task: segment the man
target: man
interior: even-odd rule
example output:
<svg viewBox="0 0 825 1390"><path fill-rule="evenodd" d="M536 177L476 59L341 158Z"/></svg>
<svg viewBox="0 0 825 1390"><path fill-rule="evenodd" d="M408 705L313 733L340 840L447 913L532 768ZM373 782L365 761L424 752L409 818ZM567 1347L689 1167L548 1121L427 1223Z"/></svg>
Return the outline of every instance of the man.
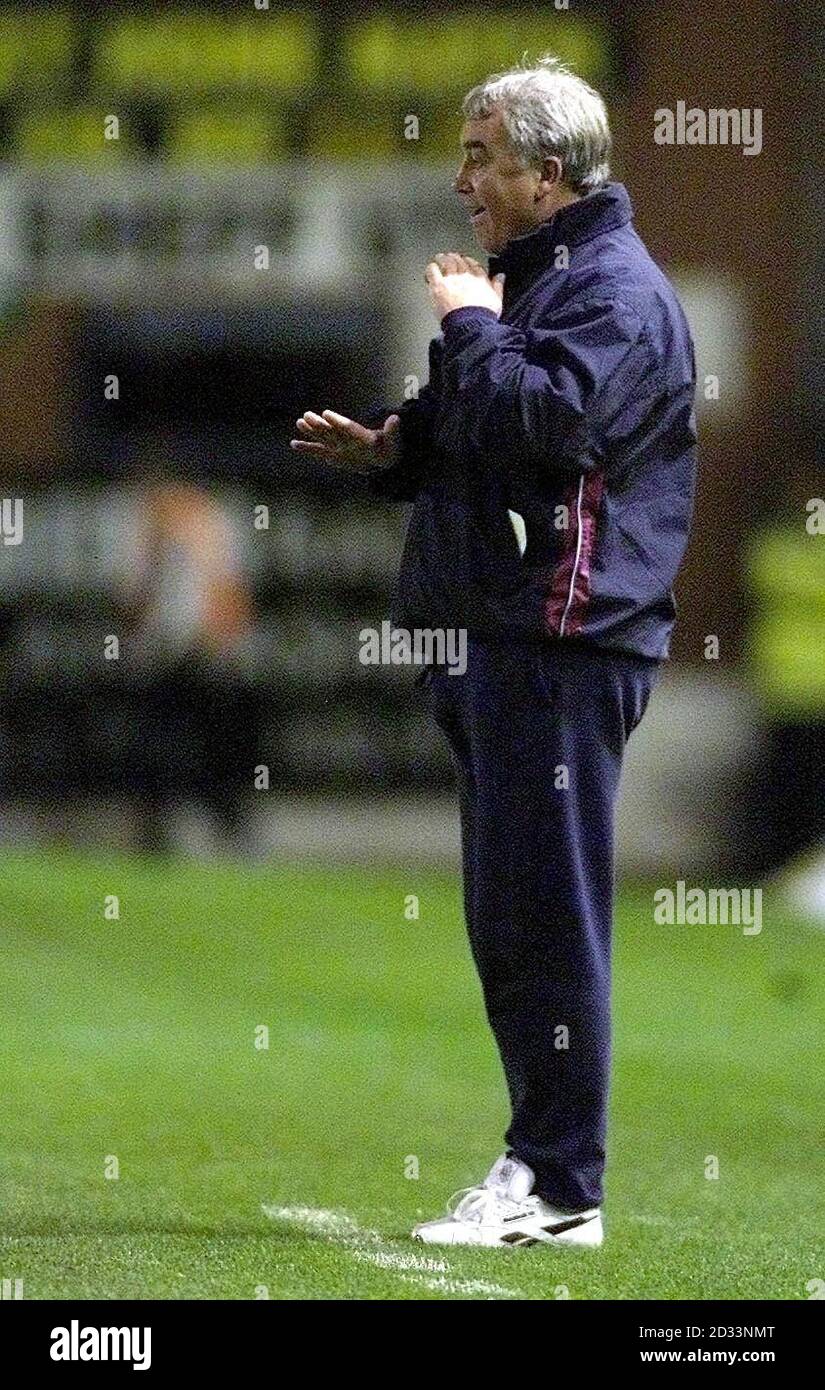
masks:
<svg viewBox="0 0 825 1390"><path fill-rule="evenodd" d="M675 613L672 586L686 544L695 481L694 360L689 331L675 295L633 229L625 187L609 181L610 134L603 101L588 85L550 59L486 80L464 100L463 161L455 185L489 260L489 274L466 254L437 254L424 275L442 331L430 346L430 382L375 430L330 411L303 415L295 449L367 474L372 492L414 502L392 617L406 629L464 626L468 633L468 665L460 677L433 666L421 682L433 714L449 739L459 779L466 918L488 1016L500 1051L512 1105L506 1150L482 1184L465 1192L444 1217L415 1228L425 1242L475 1245L600 1244L610 1046L610 952L613 885L613 818L624 746L643 713L668 648ZM521 518L527 545L519 546L511 513Z"/></svg>

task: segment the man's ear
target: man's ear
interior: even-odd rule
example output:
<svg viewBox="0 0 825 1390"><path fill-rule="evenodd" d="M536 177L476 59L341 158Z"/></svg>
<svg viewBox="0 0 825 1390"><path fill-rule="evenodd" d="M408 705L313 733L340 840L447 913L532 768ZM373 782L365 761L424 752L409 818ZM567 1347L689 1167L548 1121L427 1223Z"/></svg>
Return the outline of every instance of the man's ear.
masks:
<svg viewBox="0 0 825 1390"><path fill-rule="evenodd" d="M557 190L563 179L563 168L561 160L555 155L543 160L540 179L536 187L535 197L536 201L540 201Z"/></svg>

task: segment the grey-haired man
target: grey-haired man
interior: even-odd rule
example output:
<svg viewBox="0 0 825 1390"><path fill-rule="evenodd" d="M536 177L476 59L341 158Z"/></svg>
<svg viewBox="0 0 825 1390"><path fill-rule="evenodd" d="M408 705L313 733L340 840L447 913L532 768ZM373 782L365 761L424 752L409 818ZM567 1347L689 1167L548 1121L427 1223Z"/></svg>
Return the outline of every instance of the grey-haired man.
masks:
<svg viewBox="0 0 825 1390"><path fill-rule="evenodd" d="M640 721L668 650L675 613L672 585L686 545L695 481L694 357L689 330L672 289L632 227L629 195L609 177L610 132L600 95L551 60L488 79L464 99L463 163L455 184L490 263L486 269L461 252L436 255L425 276L441 332L431 345L429 384L373 430L330 411L302 417L295 448L367 474L373 493L414 502L392 617L401 628L467 628L467 670L458 678L434 666L420 683L432 714L450 742L459 782L466 918L488 1016L502 1059L513 1110L504 1152L483 1182L461 1193L444 1216L416 1227L415 1237L430 1243L506 1246L600 1244L610 1052L610 968L613 891L613 816L625 743ZM520 516L527 544L519 545L511 518Z"/></svg>

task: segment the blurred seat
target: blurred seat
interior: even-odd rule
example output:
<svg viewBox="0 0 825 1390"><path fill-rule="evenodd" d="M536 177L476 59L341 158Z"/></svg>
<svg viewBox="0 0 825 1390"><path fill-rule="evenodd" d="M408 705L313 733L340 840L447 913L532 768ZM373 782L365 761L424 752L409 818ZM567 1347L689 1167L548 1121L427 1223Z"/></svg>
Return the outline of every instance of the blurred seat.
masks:
<svg viewBox="0 0 825 1390"><path fill-rule="evenodd" d="M87 164L98 162L118 160L127 155L134 155L136 148L125 125L121 122L119 139L104 139L104 120L109 113L99 109L72 107L27 110L21 114L13 133L10 149L11 158L23 162L36 163L63 162Z"/></svg>
<svg viewBox="0 0 825 1390"><path fill-rule="evenodd" d="M407 157L418 162L459 163L460 110L456 102L443 105L429 103L419 110L410 109L412 105L362 102L350 112L343 112L340 104L320 106L309 112L305 152L311 157L333 161L400 160ZM417 132L406 134L410 117L417 119Z"/></svg>
<svg viewBox="0 0 825 1390"><path fill-rule="evenodd" d="M0 10L0 97L31 91L55 93L65 87L73 58L75 41L75 22L71 15L58 11L37 13L33 6L25 10Z"/></svg>
<svg viewBox="0 0 825 1390"><path fill-rule="evenodd" d="M425 97L465 90L488 74L519 63L526 53L532 60L547 51L554 54L586 78L595 79L603 75L610 58L605 28L591 16L586 21L551 10L543 16L512 10L485 15L470 10L442 14L429 14L423 19L404 19L381 15L351 25L344 38L343 55L345 74L352 83L379 93L417 93Z"/></svg>
<svg viewBox="0 0 825 1390"><path fill-rule="evenodd" d="M381 15L353 24L345 34L343 46L344 73L353 84L377 93L421 92L437 95L447 90L468 85L478 78L483 25L477 14L434 14L425 19L407 19Z"/></svg>
<svg viewBox="0 0 825 1390"><path fill-rule="evenodd" d="M100 90L113 93L188 98L205 93L236 90L259 90L295 93L310 87L317 68L317 36L313 18L297 12L276 14L262 11L255 17L236 18L230 14L200 14L192 12L123 18L111 21L104 29L93 62L94 82Z"/></svg>
<svg viewBox="0 0 825 1390"><path fill-rule="evenodd" d="M519 11L497 15L484 28L483 59L484 74L520 63L525 53L531 61L546 53L550 53L573 69L577 75L599 87L604 83L612 65L612 48L608 30L604 22L595 15L577 16L556 11L548 5L544 15Z"/></svg>
<svg viewBox="0 0 825 1390"><path fill-rule="evenodd" d="M275 111L260 109L228 109L221 106L187 110L172 118L164 146L168 161L176 165L227 164L260 165L287 156L288 144L283 117Z"/></svg>
<svg viewBox="0 0 825 1390"><path fill-rule="evenodd" d="M305 151L309 157L333 161L385 160L398 157L399 145L404 145L402 124L388 110L377 108L370 110L364 108L347 111L336 105L314 107L309 113L306 136Z"/></svg>
<svg viewBox="0 0 825 1390"><path fill-rule="evenodd" d="M813 543L811 534L803 527L779 517L774 524L759 531L752 537L746 559L746 576L755 602L749 638L749 653L757 685L766 710L777 722L814 719L825 723L825 545Z"/></svg>

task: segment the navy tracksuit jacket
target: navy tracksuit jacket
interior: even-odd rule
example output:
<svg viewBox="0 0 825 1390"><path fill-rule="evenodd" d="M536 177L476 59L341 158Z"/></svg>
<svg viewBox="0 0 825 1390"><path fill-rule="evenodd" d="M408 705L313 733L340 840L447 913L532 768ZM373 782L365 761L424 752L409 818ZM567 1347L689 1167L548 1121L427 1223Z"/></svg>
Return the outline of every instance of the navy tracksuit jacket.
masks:
<svg viewBox="0 0 825 1390"><path fill-rule="evenodd" d="M696 478L695 361L688 327L672 289L632 227L630 202L623 185L612 183L569 206L489 260L489 274L506 273L502 317L477 306L452 310L430 347L430 382L401 408L401 461L368 479L370 492L414 502L392 612L394 624L406 628L466 628L469 665L462 676L434 666L418 681L451 746L460 788L466 918L489 1018L502 1057L512 1108L507 1145L536 1172L536 1190L563 1209L576 1210L601 1202L610 1052L610 959L613 882L613 816L625 743L642 715L668 647L675 614L672 586L686 544ZM523 517L527 546L521 554L510 511Z"/></svg>

